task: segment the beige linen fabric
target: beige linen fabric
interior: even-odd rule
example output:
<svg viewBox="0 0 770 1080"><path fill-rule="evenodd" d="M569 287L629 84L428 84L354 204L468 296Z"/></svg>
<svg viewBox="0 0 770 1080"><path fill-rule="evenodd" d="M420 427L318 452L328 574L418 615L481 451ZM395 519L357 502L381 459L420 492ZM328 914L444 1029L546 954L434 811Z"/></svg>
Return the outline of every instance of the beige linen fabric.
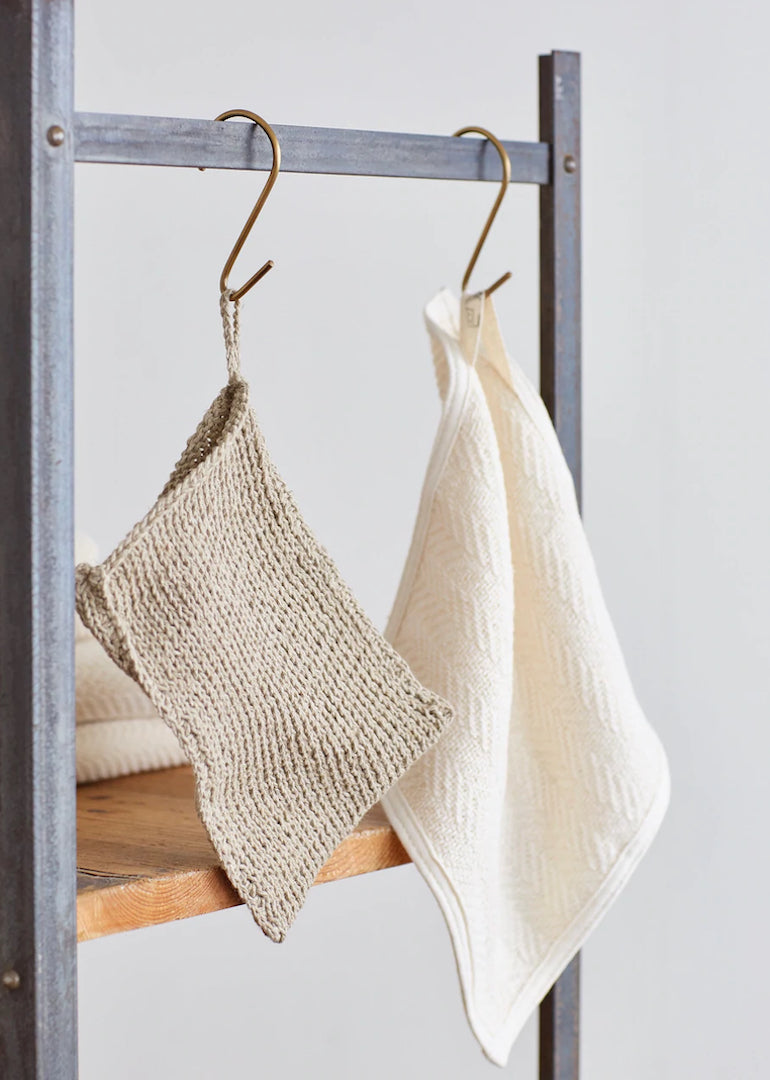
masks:
<svg viewBox="0 0 770 1080"><path fill-rule="evenodd" d="M239 371L236 306L232 325L229 305L223 301L230 381L213 402L153 508L101 565L77 567L77 607L85 624L124 671L138 682L178 739L194 767L199 813L230 879L266 935L282 941L323 863L373 804L437 739L452 716L446 703L419 683L405 662L375 629L304 521L293 498L270 459Z"/></svg>
<svg viewBox="0 0 770 1080"><path fill-rule="evenodd" d="M78 784L185 764L186 758L174 734L158 715L149 699L135 682L115 665L76 615L75 640L76 727L76 775ZM76 539L76 561L95 560L96 546L86 537L80 534Z"/></svg>
<svg viewBox="0 0 770 1080"><path fill-rule="evenodd" d="M573 484L545 407L521 368L506 357L491 301L478 296L457 300L444 291L426 309L444 411L424 488L412 547L386 634L421 679L451 700L456 718L451 728L382 801L390 820L438 900L450 929L469 1021L487 1056L501 1066L525 1021L627 881L655 835L667 805L669 785L666 758L635 697L602 594L577 507Z"/></svg>

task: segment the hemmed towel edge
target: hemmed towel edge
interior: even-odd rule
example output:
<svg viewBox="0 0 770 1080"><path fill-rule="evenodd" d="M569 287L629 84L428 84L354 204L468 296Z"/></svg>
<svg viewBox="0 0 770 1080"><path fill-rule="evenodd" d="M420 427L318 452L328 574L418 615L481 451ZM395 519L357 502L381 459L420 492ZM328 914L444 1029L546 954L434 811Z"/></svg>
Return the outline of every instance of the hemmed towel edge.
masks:
<svg viewBox="0 0 770 1080"><path fill-rule="evenodd" d="M456 892L431 850L427 838L417 825L408 804L394 787L381 801L390 822L414 864L425 878L438 902L454 945L460 985L470 1026L485 1055L493 1064L503 1067L507 1064L512 1046L526 1022L623 889L651 844L661 824L669 803L670 775L666 756L660 746L659 753L661 766L656 792L638 830L621 851L611 871L598 890L550 949L533 975L508 1008L507 1017L496 1033L490 1033L479 1023L472 990L468 995L464 987L474 987L467 930L461 914L441 901ZM433 885L440 879L445 889L440 893Z"/></svg>

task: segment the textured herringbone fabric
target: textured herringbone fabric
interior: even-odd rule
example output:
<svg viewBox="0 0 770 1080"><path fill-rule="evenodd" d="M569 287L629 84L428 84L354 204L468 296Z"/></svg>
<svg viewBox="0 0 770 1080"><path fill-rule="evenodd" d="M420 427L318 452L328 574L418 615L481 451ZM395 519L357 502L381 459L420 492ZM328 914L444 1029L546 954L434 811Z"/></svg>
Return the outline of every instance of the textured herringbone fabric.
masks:
<svg viewBox="0 0 770 1080"><path fill-rule="evenodd" d="M580 518L570 475L544 404L523 373L505 354L491 301L465 296L461 305L444 291L426 309L444 408L412 547L386 635L421 678L453 702L455 724L382 801L390 820L442 907L452 938L469 1022L489 1058L502 1066L521 1027L628 879L655 834L668 802L668 770L662 747L640 710L605 606Z"/></svg>
<svg viewBox="0 0 770 1080"><path fill-rule="evenodd" d="M239 372L237 334L223 300L230 381L213 402L154 507L102 565L77 567L77 604L82 619L115 661L140 684L176 735L195 769L199 813L230 879L266 935L282 941L320 867L365 813L438 737L450 718L449 706L417 681L405 662L373 627L308 527L269 457Z"/></svg>
<svg viewBox="0 0 770 1080"><path fill-rule="evenodd" d="M133 773L165 768L183 764L186 759L177 739L157 713L149 699L135 682L119 669L76 616L75 639L76 727L76 774L78 783L96 781ZM96 554L94 546L86 537L77 536L76 545L76 561L93 560Z"/></svg>

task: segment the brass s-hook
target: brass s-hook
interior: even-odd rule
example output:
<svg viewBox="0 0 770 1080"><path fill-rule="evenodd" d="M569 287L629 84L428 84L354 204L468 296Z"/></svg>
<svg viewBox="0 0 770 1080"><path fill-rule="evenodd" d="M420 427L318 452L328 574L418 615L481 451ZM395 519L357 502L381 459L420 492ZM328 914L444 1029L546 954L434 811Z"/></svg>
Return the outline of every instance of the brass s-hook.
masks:
<svg viewBox="0 0 770 1080"><path fill-rule="evenodd" d="M480 134L492 143L500 156L502 167L502 183L496 199L468 265L462 283L462 292L466 291L470 278L486 239L510 184L511 176L511 166L509 157L504 147L498 138L488 130L481 127L469 126L461 129L452 134L457 137L470 133ZM512 276L510 271L503 275L489 287L484 290L484 295L488 297Z"/></svg>
<svg viewBox="0 0 770 1080"><path fill-rule="evenodd" d="M225 112L216 117L216 121L223 121L235 117L242 117L250 120L262 129L267 135L271 144L273 155L273 161L270 174L258 199L234 245L221 273L220 282L220 292L228 292L228 280L234 264L244 245L276 181L280 169L281 153L277 138L271 126L262 118L250 110L233 109ZM272 260L268 260L245 284L230 293L231 299L239 300L260 280L267 274L274 264Z"/></svg>

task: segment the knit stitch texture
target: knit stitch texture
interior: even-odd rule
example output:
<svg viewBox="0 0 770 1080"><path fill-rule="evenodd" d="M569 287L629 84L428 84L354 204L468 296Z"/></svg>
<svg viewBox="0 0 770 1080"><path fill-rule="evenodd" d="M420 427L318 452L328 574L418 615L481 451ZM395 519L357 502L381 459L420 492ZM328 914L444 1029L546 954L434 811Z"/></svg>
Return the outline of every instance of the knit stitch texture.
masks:
<svg viewBox="0 0 770 1080"><path fill-rule="evenodd" d="M84 622L120 667L137 681L174 732L194 768L199 813L230 880L265 933L275 941L283 940L321 866L366 812L437 739L452 716L445 702L418 682L403 659L373 626L302 518L293 497L271 461L239 373L237 330L223 301L230 380L211 405L152 510L101 565L77 567L77 608Z"/></svg>
<svg viewBox="0 0 770 1080"><path fill-rule="evenodd" d="M180 765L187 760L173 733L158 715L153 705L137 684L116 666L83 624L79 617L75 617L76 750L76 777L79 784ZM78 534L75 545L77 562L96 558L96 548L87 537Z"/></svg>
<svg viewBox="0 0 770 1080"><path fill-rule="evenodd" d="M543 402L521 368L506 356L491 300L466 296L461 303L444 291L426 310L444 411L424 489L411 551L386 634L421 678L453 702L455 724L382 801L391 822L439 902L451 933L469 1022L489 1058L502 1066L525 1021L625 884L655 835L667 805L669 782L665 754L637 701L603 597L580 518L571 477Z"/></svg>

